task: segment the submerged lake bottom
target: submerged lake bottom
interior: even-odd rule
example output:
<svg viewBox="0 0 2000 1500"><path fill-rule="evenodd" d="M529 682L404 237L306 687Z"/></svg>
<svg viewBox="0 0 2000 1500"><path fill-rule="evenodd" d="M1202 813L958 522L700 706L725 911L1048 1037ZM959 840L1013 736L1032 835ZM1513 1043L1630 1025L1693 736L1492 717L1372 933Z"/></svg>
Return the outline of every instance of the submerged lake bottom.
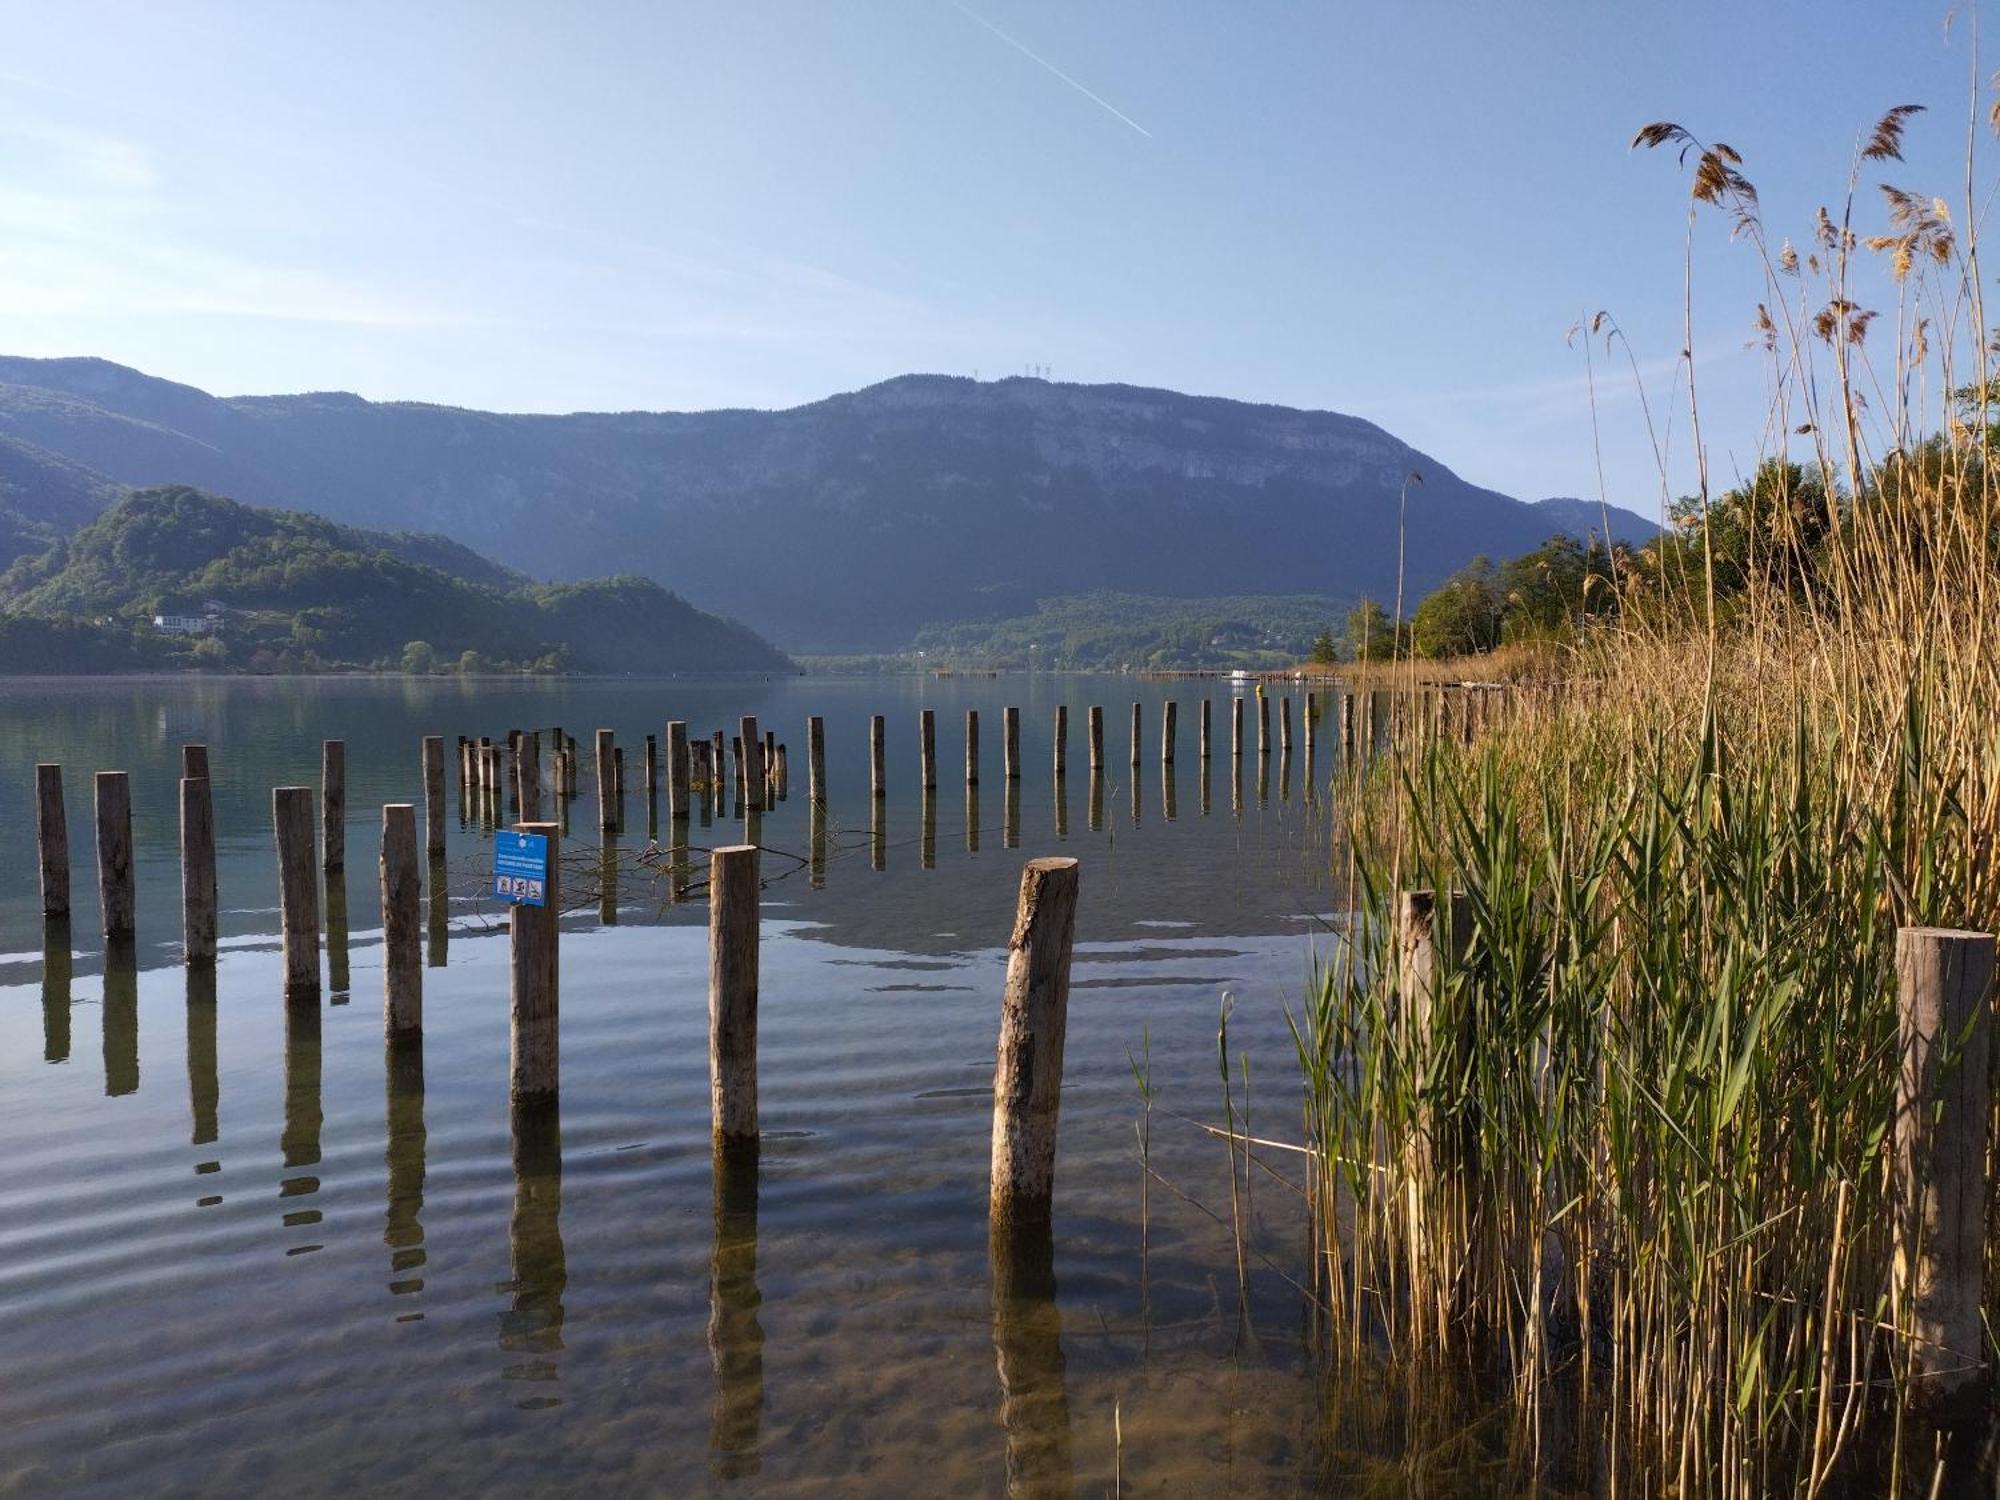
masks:
<svg viewBox="0 0 2000 1500"><path fill-rule="evenodd" d="M1281 1156L1232 1181L1218 1060L1224 1003L1237 1128L1295 1140L1299 1089L1289 1021L1328 942L1325 766L1273 756L1195 763L1193 685L1082 679L512 685L469 693L425 684L137 683L0 687L0 839L30 850L33 762L69 767L77 910L64 957L42 951L31 858L0 873L0 1494L364 1493L871 1494L1298 1493L1370 1471L1329 1423L1304 1209ZM525 1118L508 1109L508 937L487 885L491 834L454 811L444 888L432 887L421 1047L385 1044L375 858L382 801L420 800L418 739L558 724L577 737L612 726L629 758L614 900L575 894L562 928L560 1104ZM669 904L641 856L663 833L636 766L646 733L730 726L741 708L791 742L792 789L755 830L765 851L759 1016L760 1149L718 1159L709 1136L706 906ZM1081 875L1052 1230L992 1264L986 1213L994 1056L1006 946L1022 863L1039 853L1076 855ZM330 876L326 988L315 1002L283 999L270 849L269 788L315 782L320 739L347 744L348 869ZM225 952L211 976L179 968L172 786L183 740L208 743L215 766ZM93 937L87 771L132 771L142 918L135 961L107 965ZM1185 738L1171 779L1156 759L1057 785L1048 770L1051 703L1069 704L1074 767L1088 703L1121 720L1136 697L1152 733L1173 696ZM958 771L957 716L971 706L990 724L981 786L914 787L917 709L936 709L942 765ZM812 867L801 777L806 716L827 718L828 853ZM890 799L877 811L866 794L867 715L894 725ZM566 869L601 859L589 783L572 807ZM1024 776L1003 787L997 760L1002 707L1022 704ZM715 805L687 830L691 860L745 832Z"/></svg>

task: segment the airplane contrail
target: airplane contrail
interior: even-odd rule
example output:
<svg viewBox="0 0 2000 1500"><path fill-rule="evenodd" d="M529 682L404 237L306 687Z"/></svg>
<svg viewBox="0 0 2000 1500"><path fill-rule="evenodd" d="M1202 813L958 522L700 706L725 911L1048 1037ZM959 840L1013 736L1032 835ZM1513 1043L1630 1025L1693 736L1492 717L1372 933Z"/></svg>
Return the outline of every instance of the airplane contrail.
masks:
<svg viewBox="0 0 2000 1500"><path fill-rule="evenodd" d="M1148 139L1152 139L1153 134L1109 102L958 0L950 0L954 7L969 18L1086 97L1123 123Z"/></svg>

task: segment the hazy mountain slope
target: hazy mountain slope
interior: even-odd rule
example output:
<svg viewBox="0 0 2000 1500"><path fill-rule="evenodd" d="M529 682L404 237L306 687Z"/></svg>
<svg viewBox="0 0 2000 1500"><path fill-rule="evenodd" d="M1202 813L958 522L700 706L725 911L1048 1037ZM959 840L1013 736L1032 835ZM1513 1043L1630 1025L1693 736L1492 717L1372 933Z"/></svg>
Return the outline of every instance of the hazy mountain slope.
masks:
<svg viewBox="0 0 2000 1500"><path fill-rule="evenodd" d="M1603 534L1607 509L1613 542L1636 547L1654 540L1661 531L1659 523L1633 511L1616 506L1604 507L1596 501L1570 497L1555 497L1533 502L1533 508L1545 516L1550 534L1559 532L1582 538Z"/></svg>
<svg viewBox="0 0 2000 1500"><path fill-rule="evenodd" d="M1313 592L1344 598L1395 591L1398 491L1412 469L1425 477L1409 494L1406 597L1416 598L1478 553L1501 558L1533 549L1554 529L1548 512L1464 482L1443 465L1359 418L1128 387L911 375L791 410L508 416L331 393L221 399L100 361L0 359L0 431L51 447L128 483L188 482L369 527L437 531L539 577L576 578L614 570L646 573L799 649L900 647L926 622L1033 612L1036 598L1106 589L1174 596Z"/></svg>
<svg viewBox="0 0 2000 1500"><path fill-rule="evenodd" d="M553 586L532 584L437 538L362 531L305 514L252 508L181 485L137 491L38 557L21 560L0 576L0 607L17 616L145 619L155 613L199 613L212 601L227 607L221 641L238 666L256 652L283 650L329 662L397 661L409 641L427 641L443 659L474 650L489 660L528 663L567 651L569 664L590 671L788 670L790 662L745 628L700 612L649 580L624 577Z"/></svg>
<svg viewBox="0 0 2000 1500"><path fill-rule="evenodd" d="M0 570L21 556L43 551L53 540L86 524L123 493L122 487L79 464L27 442L0 436Z"/></svg>

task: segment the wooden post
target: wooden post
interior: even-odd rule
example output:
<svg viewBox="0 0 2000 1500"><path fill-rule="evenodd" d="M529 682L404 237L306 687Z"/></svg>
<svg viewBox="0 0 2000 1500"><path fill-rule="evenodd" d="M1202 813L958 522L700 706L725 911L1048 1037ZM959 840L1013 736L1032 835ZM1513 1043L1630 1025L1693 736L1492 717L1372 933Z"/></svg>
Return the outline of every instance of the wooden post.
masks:
<svg viewBox="0 0 2000 1500"><path fill-rule="evenodd" d="M727 765L725 757L724 732L718 729L713 734L710 741L710 760L711 794L719 804L724 794Z"/></svg>
<svg viewBox="0 0 2000 1500"><path fill-rule="evenodd" d="M1231 743L1232 759L1239 761L1244 757L1244 700L1239 696L1232 699L1232 734Z"/></svg>
<svg viewBox="0 0 2000 1500"><path fill-rule="evenodd" d="M1310 769L1314 761L1316 749L1316 723L1318 712L1318 702L1315 694L1309 691L1305 697L1302 718L1304 745L1307 764Z"/></svg>
<svg viewBox="0 0 2000 1500"><path fill-rule="evenodd" d="M1095 774L1103 769L1103 717L1101 705L1090 705L1087 715L1087 734L1090 771Z"/></svg>
<svg viewBox="0 0 2000 1500"><path fill-rule="evenodd" d="M517 810L521 821L538 821L542 815L542 782L540 758L540 732L536 731L522 735L517 750L515 772Z"/></svg>
<svg viewBox="0 0 2000 1500"><path fill-rule="evenodd" d="M618 825L616 799L616 756L613 730L601 727L595 735L595 754L600 832L615 832Z"/></svg>
<svg viewBox="0 0 2000 1500"><path fill-rule="evenodd" d="M738 782L740 795L761 805L763 793L762 744L755 717L746 715L741 718L739 729L740 747L738 751Z"/></svg>
<svg viewBox="0 0 2000 1500"><path fill-rule="evenodd" d="M645 781L645 796L648 807L653 807L657 802L659 786L659 760L657 735L647 734L645 742L644 767Z"/></svg>
<svg viewBox="0 0 2000 1500"><path fill-rule="evenodd" d="M788 753L786 744L780 742L775 749L775 770L773 779L778 800L787 800L789 784Z"/></svg>
<svg viewBox="0 0 2000 1500"><path fill-rule="evenodd" d="M936 787L935 754L935 715L932 709L926 708L920 712L920 788L925 791L934 791Z"/></svg>
<svg viewBox="0 0 2000 1500"><path fill-rule="evenodd" d="M71 910L70 891L71 882L69 843L61 765L43 762L37 766L37 839L42 909L45 920L68 919Z"/></svg>
<svg viewBox="0 0 2000 1500"><path fill-rule="evenodd" d="M390 804L383 806L380 857L380 896L384 937L385 1027L390 1037L415 1035L422 1030L422 881L413 804Z"/></svg>
<svg viewBox="0 0 2000 1500"><path fill-rule="evenodd" d="M1142 762L1141 750L1142 738L1142 705L1136 701L1132 706L1131 721L1130 750L1131 754L1130 763L1135 768L1140 766Z"/></svg>
<svg viewBox="0 0 2000 1500"><path fill-rule="evenodd" d="M278 868L285 997L289 1000L317 997L320 989L320 946L318 889L314 861L313 788L296 786L273 789L273 823Z"/></svg>
<svg viewBox="0 0 2000 1500"><path fill-rule="evenodd" d="M345 741L327 739L323 744L321 801L322 811L321 850L324 870L335 873L344 869L345 793Z"/></svg>
<svg viewBox="0 0 2000 1500"><path fill-rule="evenodd" d="M443 856L446 846L446 816L442 736L427 736L422 740L421 759L425 801L427 855L433 859Z"/></svg>
<svg viewBox="0 0 2000 1500"><path fill-rule="evenodd" d="M184 916L184 962L191 967L214 964L217 951L218 910L213 812L210 784L206 778L184 777L180 783L181 866Z"/></svg>
<svg viewBox="0 0 2000 1500"><path fill-rule="evenodd" d="M617 817L617 823L622 828L627 786L625 771L624 748L618 745L613 752L613 779L614 807Z"/></svg>
<svg viewBox="0 0 2000 1500"><path fill-rule="evenodd" d="M778 778L775 733L767 728L764 732L761 771L764 809L768 811L775 809L774 796Z"/></svg>
<svg viewBox="0 0 2000 1500"><path fill-rule="evenodd" d="M123 772L98 772L94 781L96 836L103 931L107 943L128 943L136 936L135 897L129 777Z"/></svg>
<svg viewBox="0 0 2000 1500"><path fill-rule="evenodd" d="M1048 1221L1051 1209L1067 1007L1078 888L1078 862L1070 857L1031 860L1024 869L1010 943L996 1062L991 1150L990 1223L999 1230Z"/></svg>
<svg viewBox="0 0 2000 1500"><path fill-rule="evenodd" d="M667 801L670 821L686 821L690 814L690 750L686 721L669 721L667 727L668 739L667 762Z"/></svg>
<svg viewBox="0 0 2000 1500"><path fill-rule="evenodd" d="M967 709L965 716L965 780L967 786L977 786L979 778L979 722L977 710Z"/></svg>
<svg viewBox="0 0 2000 1500"><path fill-rule="evenodd" d="M510 914L510 1097L513 1102L554 1099L559 1090L559 934L561 853L559 824L544 822L517 824L516 832L541 835L547 839L548 863L544 906L513 905Z"/></svg>
<svg viewBox="0 0 2000 1500"><path fill-rule="evenodd" d="M710 857L710 932L709 1041L713 1139L719 1146L755 1141L758 1137L757 1069L757 1026L760 890L757 847L748 845L717 848Z"/></svg>
<svg viewBox="0 0 2000 1500"><path fill-rule="evenodd" d="M182 769L181 774L183 778L209 779L209 758L207 746L203 744L190 743L182 745Z"/></svg>
<svg viewBox="0 0 2000 1500"><path fill-rule="evenodd" d="M1258 724L1257 747L1259 756L1268 756L1271 750L1270 719L1270 704L1268 696L1260 690L1257 694Z"/></svg>
<svg viewBox="0 0 2000 1500"><path fill-rule="evenodd" d="M1212 737L1212 706L1210 700L1204 696L1199 705L1198 753L1200 761L1207 762L1211 759Z"/></svg>
<svg viewBox="0 0 2000 1500"><path fill-rule="evenodd" d="M1060 704L1055 707L1053 737L1053 769L1056 776L1060 777L1066 774L1068 723L1067 704Z"/></svg>
<svg viewBox="0 0 2000 1500"><path fill-rule="evenodd" d="M1280 750L1288 756L1292 747L1292 722L1291 701L1288 694L1280 697Z"/></svg>
<svg viewBox="0 0 2000 1500"><path fill-rule="evenodd" d="M1171 767L1175 761L1177 726L1177 703L1169 699L1163 706L1162 723L1161 758L1163 765Z"/></svg>
<svg viewBox="0 0 2000 1500"><path fill-rule="evenodd" d="M875 715L870 719L870 775L871 797L878 802L884 799L886 795L885 749L885 722L883 716Z"/></svg>
<svg viewBox="0 0 2000 1500"><path fill-rule="evenodd" d="M822 716L810 716L808 723L809 803L814 809L823 809L826 802L824 724Z"/></svg>
<svg viewBox="0 0 2000 1500"><path fill-rule="evenodd" d="M1340 703L1340 732L1343 755L1349 758L1353 756L1355 745L1355 694L1350 690L1342 691Z"/></svg>
<svg viewBox="0 0 2000 1500"><path fill-rule="evenodd" d="M1020 780L1020 715L1018 706L1010 706L1003 708L1003 771L1004 779L1011 782Z"/></svg>
<svg viewBox="0 0 2000 1500"><path fill-rule="evenodd" d="M1450 892L1441 932L1436 893L1426 888L1401 891L1396 913L1396 944L1399 992L1406 1031L1404 1043L1413 1059L1419 1088L1427 1088L1429 1079L1462 1067L1474 1038L1462 1027L1440 1034L1434 1012L1447 971L1462 962L1471 942L1471 904L1463 892ZM1433 1119L1423 1122L1423 1145L1431 1170L1458 1172L1470 1167L1474 1132L1470 1121L1448 1130Z"/></svg>
<svg viewBox="0 0 2000 1500"><path fill-rule="evenodd" d="M1931 1408L1962 1391L1983 1370L1982 1271L1988 1190L1985 1166L1990 1101L1989 1036L1996 939L1985 933L1924 928L1901 928L1896 943L1901 1066L1895 1120L1896 1284L1908 1310L1911 1366L1922 1381L1917 1400Z"/></svg>

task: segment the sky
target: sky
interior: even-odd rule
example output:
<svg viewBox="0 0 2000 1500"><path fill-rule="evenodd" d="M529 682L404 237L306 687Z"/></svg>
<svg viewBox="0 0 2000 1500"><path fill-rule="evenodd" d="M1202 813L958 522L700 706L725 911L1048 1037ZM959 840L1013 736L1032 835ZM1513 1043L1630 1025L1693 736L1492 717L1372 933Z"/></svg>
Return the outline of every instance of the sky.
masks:
<svg viewBox="0 0 2000 1500"><path fill-rule="evenodd" d="M1880 221L1876 179L1963 202L1976 15L1920 0L1766 0L1648 6L1621 0L963 0L787 0L280 4L0 0L0 354L101 356L220 394L330 390L513 411L787 407L912 371L1130 383L1351 413L1374 421L1470 480L1524 497L1600 494L1643 511L1692 486L1681 369L1688 178L1671 153L1628 149L1639 125L1670 118L1740 151L1773 235L1809 241L1815 209L1844 195L1858 142L1887 107L1924 102L1902 161L1862 173L1857 226ZM1748 343L1763 284L1750 248L1709 212L1694 226L1694 353L1710 467L1724 483L1757 461L1766 377ZM1585 346L1570 331L1608 310L1627 342Z"/></svg>

